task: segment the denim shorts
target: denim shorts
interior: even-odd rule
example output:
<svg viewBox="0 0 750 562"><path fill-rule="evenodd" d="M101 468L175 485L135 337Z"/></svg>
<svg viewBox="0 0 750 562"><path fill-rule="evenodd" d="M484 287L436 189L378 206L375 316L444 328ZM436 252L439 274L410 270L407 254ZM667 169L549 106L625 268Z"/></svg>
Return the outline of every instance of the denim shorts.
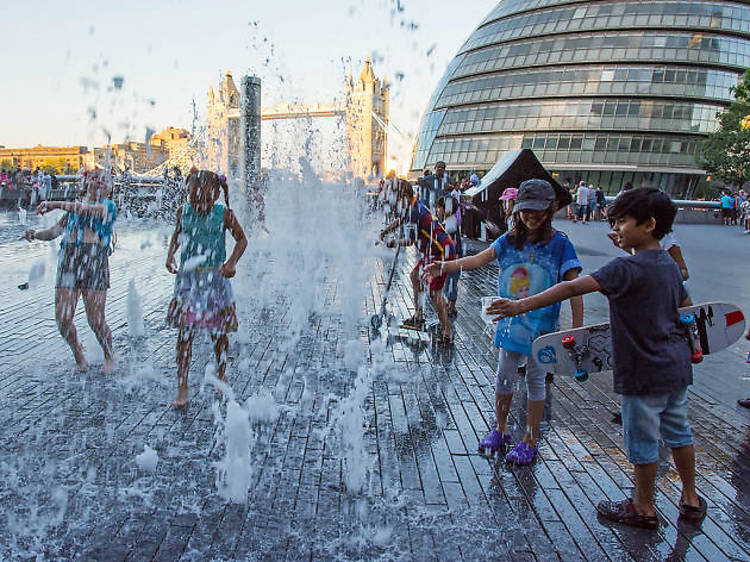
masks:
<svg viewBox="0 0 750 562"><path fill-rule="evenodd" d="M628 458L632 464L646 464L658 461L659 438L661 437L667 447L677 448L693 444L693 436L687 417L687 386L685 388L664 394L640 396L623 395L621 407L625 442Z"/></svg>

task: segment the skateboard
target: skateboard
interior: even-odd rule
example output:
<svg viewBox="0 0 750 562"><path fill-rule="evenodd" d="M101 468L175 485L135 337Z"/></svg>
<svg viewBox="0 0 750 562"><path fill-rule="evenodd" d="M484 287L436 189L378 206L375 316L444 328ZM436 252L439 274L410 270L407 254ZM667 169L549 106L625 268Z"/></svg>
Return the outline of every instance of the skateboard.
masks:
<svg viewBox="0 0 750 562"><path fill-rule="evenodd" d="M543 368L553 367L557 374L574 376L580 382L587 380L589 374L613 369L610 326L608 322L574 329L560 331L540 336L532 344L532 357ZM743 335L745 328L745 319L741 310L733 304L718 302L710 302L680 308L680 322L687 335L691 350L691 359L694 364L700 362L703 356L718 352L730 346Z"/></svg>

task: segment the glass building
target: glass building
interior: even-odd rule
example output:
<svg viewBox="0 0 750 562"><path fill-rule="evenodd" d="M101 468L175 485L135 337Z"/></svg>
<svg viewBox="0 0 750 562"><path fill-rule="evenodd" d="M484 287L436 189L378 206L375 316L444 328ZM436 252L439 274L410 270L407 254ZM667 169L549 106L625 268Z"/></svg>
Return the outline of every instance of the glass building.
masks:
<svg viewBox="0 0 750 562"><path fill-rule="evenodd" d="M442 159L452 173L488 170L506 149L530 148L560 182L568 179L601 185L607 192L617 192L627 180L637 186L648 181L677 196L690 196L704 174L694 160L702 140L719 125L714 115L732 101L730 89L750 63L750 1L658 0L638 1L506 0L499 3L470 36L446 70L430 100L420 126L412 157L411 174L415 175Z"/></svg>

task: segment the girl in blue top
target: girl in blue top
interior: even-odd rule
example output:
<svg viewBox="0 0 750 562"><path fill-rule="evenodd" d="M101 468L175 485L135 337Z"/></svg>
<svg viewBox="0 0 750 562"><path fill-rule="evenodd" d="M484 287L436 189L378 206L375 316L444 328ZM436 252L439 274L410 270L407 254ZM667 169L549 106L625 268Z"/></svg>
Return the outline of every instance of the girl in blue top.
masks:
<svg viewBox="0 0 750 562"><path fill-rule="evenodd" d="M55 301L57 325L63 337L71 347L79 371L84 372L88 367L73 321L79 296L83 296L88 322L102 348L104 356L103 374L111 374L115 368L112 346L112 335L105 319L106 294L109 287L110 277L108 258L112 251L113 239L113 227L117 214L116 204L108 198L111 190L111 176L104 170L95 170L84 174L85 197L84 202L44 201L38 205L37 212L42 215L52 210L59 209L66 212L58 223L44 231L27 230L23 238L27 240L51 240L63 234L58 260Z"/></svg>
<svg viewBox="0 0 750 562"><path fill-rule="evenodd" d="M226 382L226 353L228 346L227 332L237 331L237 320L230 280L236 273L236 264L246 249L247 239L228 203L228 185L225 178L207 170L194 171L187 177L188 201L177 212L176 227L170 242L166 264L167 270L176 275L174 293L168 312L168 322L179 329L177 348L178 390L173 406L180 409L187 404L188 389L187 380L192 351L193 338L195 329L208 331L211 335L218 364L218 378ZM230 231L236 242L230 258L226 259L225 230ZM179 270L175 264L175 252L182 246ZM216 203L223 189L226 206Z"/></svg>
<svg viewBox="0 0 750 562"><path fill-rule="evenodd" d="M577 277L582 268L572 245L565 235L553 229L551 223L556 208L556 197L552 186L544 180L532 179L521 183L514 209L516 217L512 230L497 239L490 247L479 254L451 261L433 263L426 268L426 275L432 276L464 269L476 269L496 259L499 267L498 291L500 298L519 299L542 291L563 280L571 280ZM534 361L530 361L531 343L540 335L557 330L560 303L522 316L498 319L494 343L499 349L495 396L497 427L479 442L480 451L495 451L512 441L506 426L519 366L526 364L527 406L527 425L524 437L505 457L507 461L517 464L530 464L536 458L540 424L546 396L545 371ZM582 297L570 298L574 328L582 325L583 311Z"/></svg>

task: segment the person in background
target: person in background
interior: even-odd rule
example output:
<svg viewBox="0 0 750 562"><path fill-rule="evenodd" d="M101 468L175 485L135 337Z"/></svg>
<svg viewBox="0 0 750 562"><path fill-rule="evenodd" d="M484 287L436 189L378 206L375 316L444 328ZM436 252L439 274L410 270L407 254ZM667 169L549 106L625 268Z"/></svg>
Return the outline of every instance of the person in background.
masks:
<svg viewBox="0 0 750 562"><path fill-rule="evenodd" d="M573 222L582 221L585 225L588 221L588 207L589 191L585 184L582 180L579 184L576 194L577 214L577 220Z"/></svg>
<svg viewBox="0 0 750 562"><path fill-rule="evenodd" d="M730 195L728 191L724 191L720 199L722 221L725 226L729 226L731 224L733 207L734 207L734 199Z"/></svg>
<svg viewBox="0 0 750 562"><path fill-rule="evenodd" d="M607 217L606 208L607 205L605 195L603 191L601 186L598 186L595 193L596 209L599 213L599 217L594 216L594 220L606 220Z"/></svg>
<svg viewBox="0 0 750 562"><path fill-rule="evenodd" d="M506 188L500 198L505 218L506 231L510 232L513 230L515 221L513 213L514 213L514 207L518 192L518 188Z"/></svg>
<svg viewBox="0 0 750 562"><path fill-rule="evenodd" d="M446 164L442 161L438 161L435 165L433 174L426 175L419 182L421 194L420 198L422 203L431 210L434 209L435 204L439 198L444 197L451 191L450 177L446 170Z"/></svg>
<svg viewBox="0 0 750 562"><path fill-rule="evenodd" d="M460 210L458 199L452 196L439 199L436 205L436 213L438 220L455 244L456 252L456 258L463 258L463 249L460 231ZM461 272L458 270L448 274L443 290L444 295L447 299L448 303L447 312L449 317L453 317L457 316L457 310L456 306L458 293L458 284Z"/></svg>

